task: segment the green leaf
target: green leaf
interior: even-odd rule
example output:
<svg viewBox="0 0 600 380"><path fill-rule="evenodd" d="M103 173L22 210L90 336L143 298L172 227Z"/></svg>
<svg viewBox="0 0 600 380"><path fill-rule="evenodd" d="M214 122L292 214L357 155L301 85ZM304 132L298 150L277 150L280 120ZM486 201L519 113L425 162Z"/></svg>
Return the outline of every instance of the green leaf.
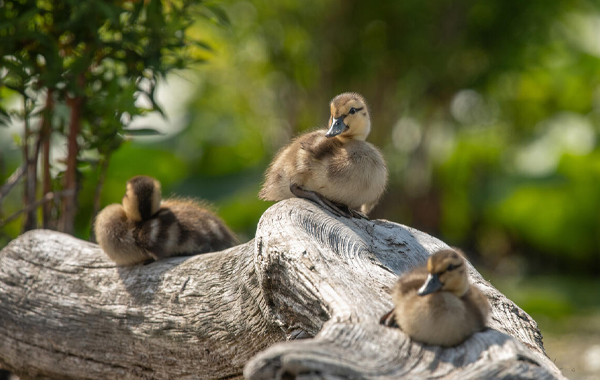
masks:
<svg viewBox="0 0 600 380"><path fill-rule="evenodd" d="M17 25L28 21L35 17L40 12L40 8L34 7L24 12L17 20L13 21L13 25Z"/></svg>
<svg viewBox="0 0 600 380"><path fill-rule="evenodd" d="M13 133L12 135L13 141L14 142L16 146L21 147L23 143L22 137L18 134L17 133Z"/></svg>
<svg viewBox="0 0 600 380"><path fill-rule="evenodd" d="M0 117L10 118L10 116L8 112L2 107L0 105Z"/></svg>
<svg viewBox="0 0 600 380"><path fill-rule="evenodd" d="M164 133L158 131L152 128L127 128L129 129L124 129L124 132L129 136L151 136L164 135Z"/></svg>
<svg viewBox="0 0 600 380"><path fill-rule="evenodd" d="M0 108L0 126L8 127L9 125L10 120L10 116L8 112L1 107Z"/></svg>
<svg viewBox="0 0 600 380"><path fill-rule="evenodd" d="M138 2L137 2L134 9L132 13L131 19L128 21L132 24L135 24L140 16L145 3L144 1L140 1Z"/></svg>
<svg viewBox="0 0 600 380"><path fill-rule="evenodd" d="M192 43L192 44L202 49L213 52L215 50L207 43L202 41L196 40L190 42Z"/></svg>
<svg viewBox="0 0 600 380"><path fill-rule="evenodd" d="M118 11L121 10L117 7L112 7L101 1L95 3L98 8L106 17L112 24L117 25L119 22L119 20Z"/></svg>
<svg viewBox="0 0 600 380"><path fill-rule="evenodd" d="M5 82L4 84L3 82L3 86L20 94L23 96L26 96L25 92L25 88L21 86L18 86L18 87L11 84L9 84Z"/></svg>
<svg viewBox="0 0 600 380"><path fill-rule="evenodd" d="M206 4L205 6L207 7L216 18L216 21L220 24L224 26L230 26L231 24L230 20L227 14L220 6L212 4Z"/></svg>

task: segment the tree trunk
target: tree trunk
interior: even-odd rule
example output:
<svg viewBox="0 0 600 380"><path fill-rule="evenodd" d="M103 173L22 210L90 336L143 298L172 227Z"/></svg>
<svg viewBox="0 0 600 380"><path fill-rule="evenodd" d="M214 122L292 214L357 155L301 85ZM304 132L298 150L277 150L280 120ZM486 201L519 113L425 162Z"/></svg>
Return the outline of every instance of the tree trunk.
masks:
<svg viewBox="0 0 600 380"><path fill-rule="evenodd" d="M53 191L52 190L50 168L50 142L52 130L51 120L53 111L53 90L48 88L46 96L46 103L44 112L42 118L41 138L42 140L42 165L43 181L42 194L44 196ZM42 206L43 224L43 228L51 228L51 216L52 204L48 202Z"/></svg>
<svg viewBox="0 0 600 380"><path fill-rule="evenodd" d="M68 150L66 162L67 166L63 180L63 189L68 190L70 195L65 196L62 202L61 216L59 230L68 234L73 234L74 230L74 223L76 210L77 192L77 157L79 153L79 146L77 141L81 128L80 121L80 116L81 98L76 98L70 102L71 113L68 140Z"/></svg>
<svg viewBox="0 0 600 380"><path fill-rule="evenodd" d="M478 333L457 347L444 349L413 342L400 330L379 325L378 319L392 307L389 293L399 274L425 262L429 253L448 246L425 233L389 221L336 218L306 200L292 199L273 205L261 218L254 241L220 252L168 259L147 265L119 268L108 259L97 246L56 232L34 231L21 236L0 252L0 366L26 378L59 379L217 379L241 377L245 365L244 374L249 379L355 379L430 378L445 376L452 378L512 378L543 379L564 378L543 351L542 338L535 321L470 268L470 281L488 296L493 308L488 330Z"/></svg>
<svg viewBox="0 0 600 380"><path fill-rule="evenodd" d="M35 144L31 147L29 141L32 134L29 124L29 120L27 98L24 96L24 110L25 114L24 121L24 128L23 151L25 167L24 193L23 200L23 208L25 212L23 221L22 232L26 232L35 229L37 226L37 216L36 209L29 206L36 201L37 185L37 163L39 148L39 144ZM33 147L34 152L31 154L29 149Z"/></svg>

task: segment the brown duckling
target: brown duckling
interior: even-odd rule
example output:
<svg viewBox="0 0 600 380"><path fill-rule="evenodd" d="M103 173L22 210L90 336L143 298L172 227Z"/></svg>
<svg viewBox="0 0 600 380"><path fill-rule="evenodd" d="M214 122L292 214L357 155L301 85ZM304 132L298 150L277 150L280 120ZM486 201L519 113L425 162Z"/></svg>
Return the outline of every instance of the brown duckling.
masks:
<svg viewBox="0 0 600 380"><path fill-rule="evenodd" d="M445 346L454 346L460 344L476 332L485 329L490 307L488 300L476 287L470 286L467 275L466 264L464 258L454 250L446 249L437 252L429 257L426 267L417 268L401 277L398 281L393 291L392 298L395 308L381 318L381 323L390 326L397 325L414 340L427 344Z"/></svg>
<svg viewBox="0 0 600 380"><path fill-rule="evenodd" d="M368 109L364 98L356 93L344 93L335 97L330 104L330 112L329 129L318 130L301 135L279 151L266 172L264 184L258 196L263 200L278 201L296 196L310 199L331 210L337 215L352 216L362 216L354 210L359 210L366 214L376 205L385 189L387 181L387 169L382 154L371 144L365 141L370 132L371 126Z"/></svg>
<svg viewBox="0 0 600 380"><path fill-rule="evenodd" d="M121 266L130 265L172 256L187 255L218 251L237 245L237 240L221 219L193 200L179 199L169 199L161 202L161 184L153 178L145 176L136 176L127 181L127 190L121 204L113 204L106 207L99 213L94 226L97 240L101 247L111 259Z"/></svg>

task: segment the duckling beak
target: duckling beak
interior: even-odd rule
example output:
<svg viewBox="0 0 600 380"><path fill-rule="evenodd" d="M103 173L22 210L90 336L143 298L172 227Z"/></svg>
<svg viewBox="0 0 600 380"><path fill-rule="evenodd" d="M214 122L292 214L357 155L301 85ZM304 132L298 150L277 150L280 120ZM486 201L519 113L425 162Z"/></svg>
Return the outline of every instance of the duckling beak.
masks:
<svg viewBox="0 0 600 380"><path fill-rule="evenodd" d="M330 128L325 135L327 137L333 137L338 135L342 133L347 129L348 129L348 126L343 122L342 117L340 117L336 119L334 118L330 127Z"/></svg>
<svg viewBox="0 0 600 380"><path fill-rule="evenodd" d="M436 274L429 274L425 282L422 287L418 290L417 294L421 296L427 295L435 292L440 289L443 285L440 281L438 275Z"/></svg>

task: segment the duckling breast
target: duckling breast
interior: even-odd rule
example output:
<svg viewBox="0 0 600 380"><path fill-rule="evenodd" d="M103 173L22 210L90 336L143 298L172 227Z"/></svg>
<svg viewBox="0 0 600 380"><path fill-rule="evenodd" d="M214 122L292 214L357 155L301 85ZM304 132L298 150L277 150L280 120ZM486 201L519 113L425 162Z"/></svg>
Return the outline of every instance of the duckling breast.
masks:
<svg viewBox="0 0 600 380"><path fill-rule="evenodd" d="M405 332L414 340L422 343L449 347L460 344L480 328L472 324L472 320L468 315L464 304L459 298L448 292L435 293L424 297L418 296L416 292L405 298L405 302L397 306L395 313L396 318L401 328Z"/></svg>
<svg viewBox="0 0 600 380"><path fill-rule="evenodd" d="M338 152L330 157L326 165L326 181L336 185L330 189L326 189L322 194L328 198L347 205L351 208L358 209L363 205L376 203L384 192L387 182L387 168L382 155L372 144L362 141L351 141L340 148Z"/></svg>

